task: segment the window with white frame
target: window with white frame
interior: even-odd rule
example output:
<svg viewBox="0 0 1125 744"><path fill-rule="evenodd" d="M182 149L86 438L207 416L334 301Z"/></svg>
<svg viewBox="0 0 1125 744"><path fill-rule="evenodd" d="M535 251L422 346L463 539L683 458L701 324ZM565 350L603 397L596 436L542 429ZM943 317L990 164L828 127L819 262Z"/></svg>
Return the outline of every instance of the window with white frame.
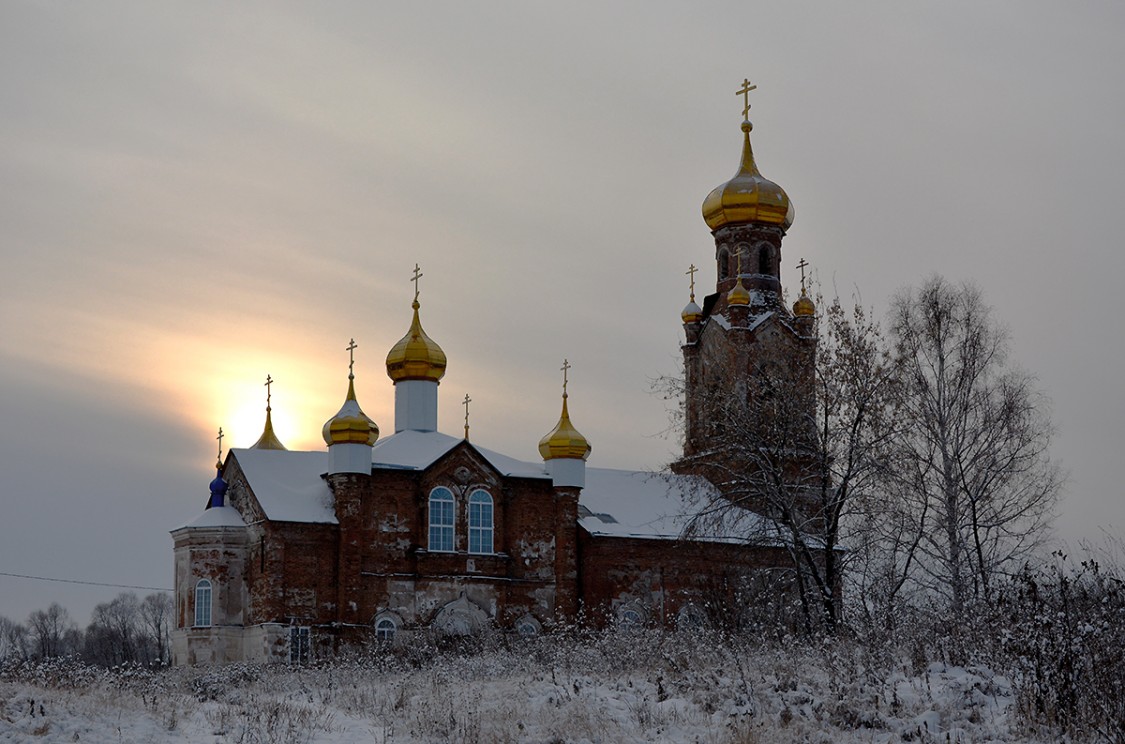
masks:
<svg viewBox="0 0 1125 744"><path fill-rule="evenodd" d="M202 579L197 582L195 590L195 603L194 608L195 612L194 621L194 627L209 627L212 623L212 583L207 579Z"/></svg>
<svg viewBox="0 0 1125 744"><path fill-rule="evenodd" d="M429 538L428 547L430 551L452 552L454 548L454 524L455 504L452 492L448 488L438 487L431 492L429 500Z"/></svg>
<svg viewBox="0 0 1125 744"><path fill-rule="evenodd" d="M397 631L397 627L394 621L388 617L380 618L376 623L376 636L379 642L388 644L392 642Z"/></svg>
<svg viewBox="0 0 1125 744"><path fill-rule="evenodd" d="M484 490L474 490L470 496L468 504L468 522L469 552L477 554L489 554L494 553L493 498Z"/></svg>
<svg viewBox="0 0 1125 744"><path fill-rule="evenodd" d="M310 628L306 626L291 626L289 636L289 662L292 664L306 664L310 661L311 639L311 635Z"/></svg>

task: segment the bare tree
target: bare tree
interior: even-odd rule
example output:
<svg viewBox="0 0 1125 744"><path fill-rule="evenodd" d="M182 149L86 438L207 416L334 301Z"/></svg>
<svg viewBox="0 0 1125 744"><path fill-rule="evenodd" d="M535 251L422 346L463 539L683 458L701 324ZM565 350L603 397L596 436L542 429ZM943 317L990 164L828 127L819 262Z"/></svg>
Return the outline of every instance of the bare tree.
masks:
<svg viewBox="0 0 1125 744"><path fill-rule="evenodd" d="M6 617L0 616L0 661L7 659L26 659L28 654L27 632L25 626Z"/></svg>
<svg viewBox="0 0 1125 744"><path fill-rule="evenodd" d="M941 277L932 277L917 288L901 292L892 303L891 328L901 374L903 427L893 458L888 488L901 496L906 509L899 514L905 533L918 538L907 560L914 559L915 573L927 588L939 591L948 601L951 613L959 614L970 596L988 600L992 578L1017 567L1044 539L1063 480L1061 471L1048 457L1052 431L1045 398L1035 389L1033 378L1007 364L1007 334L993 319L978 289L970 285L954 286Z"/></svg>
<svg viewBox="0 0 1125 744"><path fill-rule="evenodd" d="M91 622L86 632L85 655L88 661L108 666L141 660L139 656L141 641L139 629L141 620L140 609L141 605L135 593L123 592L109 602L97 605L91 615Z"/></svg>
<svg viewBox="0 0 1125 744"><path fill-rule="evenodd" d="M815 353L772 343L758 354L745 388L710 390L707 408L712 450L695 459L692 469L717 486L718 494L703 499L689 525L688 534L714 531L719 524L757 543L765 541L786 547L796 568L796 584L807 628L821 625L832 631L840 621L840 595L847 554L840 543L865 524L860 506L869 506L893 434L896 377L891 356L878 326L858 304L848 312L836 298L818 320L819 336Z"/></svg>
<svg viewBox="0 0 1125 744"><path fill-rule="evenodd" d="M57 603L52 603L47 610L36 610L29 615L27 625L30 637L32 655L41 658L49 658L64 655L78 650L70 647L74 639L75 624L71 621L67 610Z"/></svg>
<svg viewBox="0 0 1125 744"><path fill-rule="evenodd" d="M150 662L159 663L167 663L169 659L169 640L170 626L173 610L173 603L170 593L157 592L146 596L140 606L140 618L147 640L153 645L154 655Z"/></svg>

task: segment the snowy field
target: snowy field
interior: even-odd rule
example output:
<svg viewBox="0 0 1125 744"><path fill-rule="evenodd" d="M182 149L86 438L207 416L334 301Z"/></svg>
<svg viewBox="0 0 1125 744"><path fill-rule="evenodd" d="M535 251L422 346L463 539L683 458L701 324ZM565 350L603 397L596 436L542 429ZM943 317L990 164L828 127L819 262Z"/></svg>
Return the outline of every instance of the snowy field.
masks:
<svg viewBox="0 0 1125 744"><path fill-rule="evenodd" d="M303 667L238 665L157 671L138 668L103 670L69 660L7 666L0 676L0 741L25 742L669 742L733 743L779 742L1046 742L1019 725L1018 696L1009 680L982 667L958 667L916 660L883 649L877 656L855 644L816 647L644 632L522 639L495 638L474 649L437 649L426 639L331 664Z"/></svg>

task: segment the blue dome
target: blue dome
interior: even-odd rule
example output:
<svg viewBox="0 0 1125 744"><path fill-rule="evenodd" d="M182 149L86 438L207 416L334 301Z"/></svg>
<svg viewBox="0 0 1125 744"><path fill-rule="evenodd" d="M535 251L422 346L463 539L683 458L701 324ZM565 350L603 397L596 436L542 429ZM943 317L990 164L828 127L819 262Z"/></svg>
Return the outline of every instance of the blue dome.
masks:
<svg viewBox="0 0 1125 744"><path fill-rule="evenodd" d="M219 472L214 479L210 482L209 486L211 494L211 498L209 503L208 508L220 506L224 506L224 497L228 487L227 483L223 479Z"/></svg>

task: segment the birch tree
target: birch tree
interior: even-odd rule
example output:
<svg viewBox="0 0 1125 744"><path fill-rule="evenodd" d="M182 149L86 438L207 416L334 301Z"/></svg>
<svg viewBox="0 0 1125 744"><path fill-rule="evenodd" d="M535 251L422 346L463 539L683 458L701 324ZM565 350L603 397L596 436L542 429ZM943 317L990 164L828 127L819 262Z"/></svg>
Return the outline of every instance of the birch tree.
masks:
<svg viewBox="0 0 1125 744"><path fill-rule="evenodd" d="M892 302L890 327L901 377L901 432L892 458L888 488L901 496L903 532L918 537L912 557L919 583L946 598L951 614L958 615L970 598L988 599L995 576L1013 572L1046 538L1063 479L1060 469L1048 458L1052 432L1046 399L1037 391L1032 376L1008 364L1008 336L993 318L978 289L970 285L954 286L941 277L932 277L917 288L900 292Z"/></svg>

